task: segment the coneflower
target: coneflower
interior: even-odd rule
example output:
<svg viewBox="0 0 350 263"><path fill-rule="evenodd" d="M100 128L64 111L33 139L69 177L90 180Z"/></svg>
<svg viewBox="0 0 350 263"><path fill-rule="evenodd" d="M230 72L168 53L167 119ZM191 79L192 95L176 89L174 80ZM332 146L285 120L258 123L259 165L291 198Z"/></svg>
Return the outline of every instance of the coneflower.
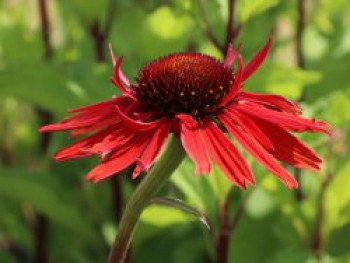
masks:
<svg viewBox="0 0 350 263"><path fill-rule="evenodd" d="M206 174L210 172L212 162L216 163L230 181L243 188L255 182L251 170L240 153L225 134L226 131L250 154L270 172L277 176L288 188L294 188L298 185L295 179L279 164L278 160L300 168L319 170L322 161L313 151L290 133L311 132L329 133L329 125L320 121L303 118L301 110L297 104L280 96L242 91L242 85L260 66L266 57L271 43L271 39L245 66L238 51L229 46L224 62L207 55L196 53L175 53L157 59L149 63L140 70L135 82L131 83L121 71L122 57L116 59L111 51L114 70L112 81L122 93L120 96L92 105L70 110L74 115L58 123L41 127L40 132L47 132L69 130L73 136L89 134L84 138L56 153L55 159L59 161L90 156L96 153L101 159L101 163L88 173L87 178L95 182L110 176L135 163L136 167L133 173L134 178L142 171L147 171L161 151L170 133L180 138L184 149L195 164L196 174ZM238 67L236 71L232 70L231 65L238 58Z"/></svg>

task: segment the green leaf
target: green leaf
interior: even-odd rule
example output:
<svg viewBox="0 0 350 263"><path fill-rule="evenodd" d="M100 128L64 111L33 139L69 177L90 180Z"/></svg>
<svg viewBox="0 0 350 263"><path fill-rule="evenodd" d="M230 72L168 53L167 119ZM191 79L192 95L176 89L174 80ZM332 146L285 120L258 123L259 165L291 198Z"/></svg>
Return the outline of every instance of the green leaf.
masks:
<svg viewBox="0 0 350 263"><path fill-rule="evenodd" d="M209 216L216 214L218 207L218 198L215 193L213 186L209 180L207 175L202 175L198 176L194 174L193 169L192 163L187 159L184 160L180 166L174 173L171 178L171 180L179 189L185 196L185 200L189 203L195 207L200 211L205 212Z"/></svg>
<svg viewBox="0 0 350 263"><path fill-rule="evenodd" d="M182 201L178 199L165 197L161 197L154 199L150 202L153 203L168 206L176 208L184 212L194 216L209 230L210 230L210 226L208 221L203 213L199 212L198 210L193 207L188 205Z"/></svg>
<svg viewBox="0 0 350 263"><path fill-rule="evenodd" d="M193 221L193 216L192 218L189 214L179 210L173 207L167 207L163 205L149 205L143 212L141 217L141 221L148 224L164 227L176 224L183 224L188 222Z"/></svg>
<svg viewBox="0 0 350 263"><path fill-rule="evenodd" d="M333 230L330 235L327 247L327 251L333 256L337 257L341 256L348 255L350 254L350 223L341 226Z"/></svg>
<svg viewBox="0 0 350 263"><path fill-rule="evenodd" d="M277 206L274 200L269 193L265 190L261 188L256 188L249 197L246 204L246 210L249 215L255 218L265 217L266 216L273 212L277 207Z"/></svg>
<svg viewBox="0 0 350 263"><path fill-rule="evenodd" d="M45 215L55 222L88 237L93 237L93 233L88 222L84 219L85 217L82 212L75 207L71 201L61 196L65 189L56 189L46 180L44 175L40 175L36 173L32 173L21 169L6 169L0 167L0 196L21 204L23 203L27 203L33 206L34 210Z"/></svg>
<svg viewBox="0 0 350 263"><path fill-rule="evenodd" d="M326 229L331 230L338 227L346 222L350 221L350 213L345 213L346 209L349 209L350 195L348 189L350 189L350 180L348 180L348 176L350 172L350 165L348 161L341 169L338 169L336 173L332 175L332 180L327 190L325 197L325 203L327 214L327 220Z"/></svg>
<svg viewBox="0 0 350 263"><path fill-rule="evenodd" d="M279 0L240 0L242 1L238 1L238 8L239 12L238 14L239 18L242 23L246 23L249 19L257 15L262 13L271 8L275 6L279 3Z"/></svg>
<svg viewBox="0 0 350 263"><path fill-rule="evenodd" d="M191 21L188 16L182 14L177 16L169 7L164 6L159 8L147 18L146 22L152 32L157 36L164 39L174 39L178 38L187 32L189 28L189 24Z"/></svg>
<svg viewBox="0 0 350 263"><path fill-rule="evenodd" d="M279 64L265 63L262 68L261 68L248 80L246 85L248 90L251 90L260 92L273 93L288 97L290 99L299 99L302 93L304 87L311 84L318 83L321 79L322 75L318 72L309 70L302 70L295 67L288 67L284 65Z"/></svg>

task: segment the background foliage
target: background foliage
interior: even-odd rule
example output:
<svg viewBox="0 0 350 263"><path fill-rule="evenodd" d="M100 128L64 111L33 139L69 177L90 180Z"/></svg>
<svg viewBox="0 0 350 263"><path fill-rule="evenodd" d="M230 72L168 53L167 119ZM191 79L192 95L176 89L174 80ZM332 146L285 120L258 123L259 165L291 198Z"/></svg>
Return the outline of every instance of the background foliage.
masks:
<svg viewBox="0 0 350 263"><path fill-rule="evenodd" d="M37 0L0 0L0 263L27 262L68 262L88 263L104 262L115 233L123 204L138 183L122 174L94 185L84 180L84 175L98 160L92 159L55 164L50 157L56 149L70 142L65 134L57 134L52 137L43 137L36 131L39 125L62 118L67 109L109 98L118 91L109 82L111 67L106 50L108 42L112 43L116 54L125 56L124 70L131 79L145 62L174 51L198 51L222 58L222 46L225 42L228 17L228 0L222 0ZM320 174L291 170L301 179L301 191L290 191L255 163L251 162L257 178L257 186L244 192L233 187L215 167L209 177L194 177L192 164L186 159L160 194L180 199L195 208L188 213L181 209L156 203L147 208L137 229L128 262L217 262L216 243L227 233L229 237L229 262L251 263L309 262L350 263L350 164L349 160L350 100L350 1L343 0L236 0L235 4L234 21L237 31L234 38L235 44L243 43L242 52L246 61L273 34L274 45L266 63L245 85L248 90L281 94L302 103L306 115L325 120L337 128L331 139L320 135L303 135L302 139L315 148L326 161ZM199 213L206 216L210 231L198 219ZM47 3L47 22L39 7ZM303 37L296 37L299 31Z"/></svg>

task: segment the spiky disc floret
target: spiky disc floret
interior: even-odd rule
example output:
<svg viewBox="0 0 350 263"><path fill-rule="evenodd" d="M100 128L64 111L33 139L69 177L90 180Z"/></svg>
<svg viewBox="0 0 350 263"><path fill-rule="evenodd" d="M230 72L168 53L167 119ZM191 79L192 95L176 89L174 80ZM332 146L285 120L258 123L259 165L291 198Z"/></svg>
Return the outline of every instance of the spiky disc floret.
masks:
<svg viewBox="0 0 350 263"><path fill-rule="evenodd" d="M172 116L179 113L186 113L191 115L196 118L203 115L214 112L217 108L221 99L228 93L234 81L235 75L230 68L223 66L225 65L212 57L206 55L195 53L177 53L163 57L148 64L140 70L137 80L137 84L132 86L134 93L147 110L154 111L162 115L167 115Z"/></svg>

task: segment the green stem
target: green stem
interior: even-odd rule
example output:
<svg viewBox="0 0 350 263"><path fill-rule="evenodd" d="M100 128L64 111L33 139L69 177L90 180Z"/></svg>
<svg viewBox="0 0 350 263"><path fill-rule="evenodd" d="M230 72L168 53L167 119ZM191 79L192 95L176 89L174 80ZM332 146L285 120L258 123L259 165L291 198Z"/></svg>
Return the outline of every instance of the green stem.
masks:
<svg viewBox="0 0 350 263"><path fill-rule="evenodd" d="M118 228L118 232L111 250L108 263L123 263L137 223L144 209L149 203L152 198L168 179L182 161L185 155L182 145L179 139L172 137L169 141L166 149L160 158L151 170L146 176L134 192L127 203Z"/></svg>

